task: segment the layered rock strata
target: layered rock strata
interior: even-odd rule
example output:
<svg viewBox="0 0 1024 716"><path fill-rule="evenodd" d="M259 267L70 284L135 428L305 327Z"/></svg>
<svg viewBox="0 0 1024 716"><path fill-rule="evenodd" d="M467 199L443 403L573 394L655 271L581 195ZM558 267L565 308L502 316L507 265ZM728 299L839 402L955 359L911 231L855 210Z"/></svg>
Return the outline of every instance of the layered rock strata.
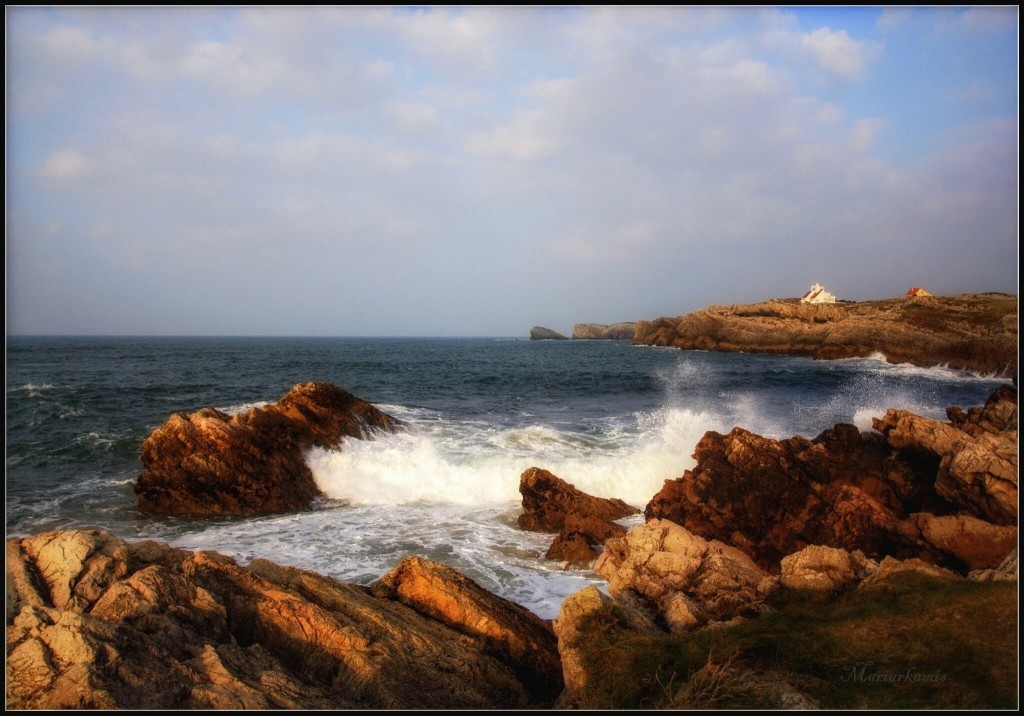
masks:
<svg viewBox="0 0 1024 716"><path fill-rule="evenodd" d="M993 293L889 299L883 301L806 304L792 299L726 306L715 305L683 316L637 322L634 343L690 349L811 356L820 359L863 357L880 352L890 363L910 363L922 366L942 365L1015 378L1017 371L1017 296L1007 294Z"/></svg>
<svg viewBox="0 0 1024 716"><path fill-rule="evenodd" d="M555 637L547 626L525 610L489 593L458 573L422 560L404 563L375 589L342 583L315 573L256 560L246 568L217 553L183 551L151 542L129 544L104 531L66 531L7 541L7 707L18 709L483 709L549 707L562 687Z"/></svg>
<svg viewBox="0 0 1024 716"><path fill-rule="evenodd" d="M393 432L399 424L393 418L335 385L313 382L295 386L276 403L231 415L209 407L192 413L174 413L144 441L140 458L144 468L134 487L140 511L164 514L206 515L252 515L309 509L311 501L321 494L305 461L304 452L313 446L336 450L347 438L368 439L377 432Z"/></svg>

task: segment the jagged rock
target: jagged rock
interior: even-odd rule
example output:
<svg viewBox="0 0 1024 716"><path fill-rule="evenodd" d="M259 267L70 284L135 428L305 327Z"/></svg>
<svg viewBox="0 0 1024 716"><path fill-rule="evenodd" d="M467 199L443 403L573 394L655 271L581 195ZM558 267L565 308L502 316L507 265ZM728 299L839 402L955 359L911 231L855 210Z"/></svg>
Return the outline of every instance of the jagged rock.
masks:
<svg viewBox="0 0 1024 716"><path fill-rule="evenodd" d="M568 340L567 337L549 328L538 326L536 326L530 329L530 340Z"/></svg>
<svg viewBox="0 0 1024 716"><path fill-rule="evenodd" d="M597 340L633 340L636 329L636 322L621 322L610 325L590 323L578 323L573 326L572 339Z"/></svg>
<svg viewBox="0 0 1024 716"><path fill-rule="evenodd" d="M1018 577L1018 548L1015 547L1000 564L994 569L981 569L972 571L967 577L973 581L1017 581Z"/></svg>
<svg viewBox="0 0 1024 716"><path fill-rule="evenodd" d="M8 709L104 708L154 710L272 708L305 709L495 709L551 706L552 683L518 677L513 637L502 641L485 621L509 608L503 599L489 605L485 592L451 590L450 577L460 589L467 587L461 577L426 565L423 569L442 596L420 598L421 612L395 599L375 597L369 589L258 559L246 568L217 553L180 551L150 542L130 545L105 532L69 531L7 541L8 616L6 636ZM448 593L470 594L474 612L460 606L465 622L457 629L425 614L431 604L442 604ZM555 651L554 638L541 623L540 628Z"/></svg>
<svg viewBox="0 0 1024 716"><path fill-rule="evenodd" d="M398 423L385 413L330 383L308 383L295 386L274 405L254 408L244 413L229 415L210 407L193 413L175 413L143 442L141 458L144 469L134 487L140 511L164 514L210 515L215 514L249 515L309 509L311 501L320 494L302 453L311 447L338 448L346 437L369 438L376 431L394 431Z"/></svg>
<svg viewBox="0 0 1024 716"><path fill-rule="evenodd" d="M599 553L592 545L603 545L609 538L625 536L626 528L616 523L591 515L582 516L570 513L565 519L561 530L554 540L545 556L547 559L567 561L568 566L583 567L595 560Z"/></svg>
<svg viewBox="0 0 1024 716"><path fill-rule="evenodd" d="M652 603L671 631L686 631L704 622L760 613L767 597L775 590L778 582L761 569L742 551L716 540L708 541L667 520L653 519L628 531L625 537L607 541L605 550L595 562L594 570L608 581L609 591L613 597L634 590Z"/></svg>
<svg viewBox="0 0 1024 716"><path fill-rule="evenodd" d="M843 549L817 545L812 545L785 557L781 561L780 583L787 589L824 592L840 591L856 584L879 568L876 562L867 558L860 552L851 553Z"/></svg>
<svg viewBox="0 0 1024 716"><path fill-rule="evenodd" d="M520 490L524 512L517 518L521 529L544 532L559 532L545 556L548 559L564 560L568 566L586 566L599 554L591 545L602 545L610 537L625 535L625 528L611 521L639 513L639 510L618 499L612 498L599 498L585 493L547 471L535 467L527 470L521 475Z"/></svg>
<svg viewBox="0 0 1024 716"><path fill-rule="evenodd" d="M901 410L891 410L874 422L878 434L860 433L853 425L837 425L810 441L798 436L785 440L770 440L737 427L728 436L708 431L695 448L696 466L679 478L668 481L645 508L645 517L669 519L702 536L721 540L748 552L763 568L774 571L781 559L811 544L864 552L870 559L915 557L960 571L995 566L1016 541L1017 444L1015 391L1000 389L983 410L953 411L955 425L926 419ZM954 515L959 509L971 513Z"/></svg>
<svg viewBox="0 0 1024 716"><path fill-rule="evenodd" d="M397 600L423 614L484 642L491 653L501 654L503 660L513 666L521 681L533 685L537 697L543 700L554 700L563 689L562 668L558 655L556 638L551 628L542 620L524 608L494 595L450 567L418 557L408 557L374 584L371 590L374 595Z"/></svg>
<svg viewBox="0 0 1024 716"><path fill-rule="evenodd" d="M877 569L861 581L857 588L865 588L881 585L895 576L906 573L915 573L950 581L955 581L963 579L952 571L935 565L918 558L913 558L905 560L899 560L892 557L885 557L880 562Z"/></svg>
<svg viewBox="0 0 1024 716"><path fill-rule="evenodd" d="M676 318L665 317L637 323L634 343L689 349L812 356L823 359L862 357L881 352L892 363L907 362L924 366L944 365L1012 377L1017 373L1017 299L1014 295L990 293L828 304L802 304L797 299L771 300L754 304L723 306L716 305Z"/></svg>
<svg viewBox="0 0 1024 716"><path fill-rule="evenodd" d="M935 489L939 495L977 516L995 524L1014 525L1017 519L1018 481L1018 463L1016 417L1016 395L1010 399L993 397L982 411L977 412L973 420L954 411L953 425L921 417L904 410L888 410L883 418L873 420L874 426L894 448L927 454L940 460ZM1006 430L990 433L983 425L994 427L1005 424Z"/></svg>
<svg viewBox="0 0 1024 716"><path fill-rule="evenodd" d="M609 522L639 513L638 509L617 498L599 498L580 491L571 484L542 469L534 467L522 472L519 489L522 496L523 512L518 519L519 526L524 530L544 532L557 532L561 530L570 516L598 518Z"/></svg>
<svg viewBox="0 0 1024 716"><path fill-rule="evenodd" d="M680 478L667 481L645 509L646 519L665 518L709 539L717 539L744 550L764 569L777 572L781 558L812 544L861 550L874 559L891 553L901 557L917 556L920 547L898 532L898 524L908 515L901 494L917 495L916 481L929 479L918 470L894 457L877 436L863 435L853 426L840 424L811 440L798 436L777 442L737 427L726 436L710 430L697 444L694 454L697 464Z"/></svg>

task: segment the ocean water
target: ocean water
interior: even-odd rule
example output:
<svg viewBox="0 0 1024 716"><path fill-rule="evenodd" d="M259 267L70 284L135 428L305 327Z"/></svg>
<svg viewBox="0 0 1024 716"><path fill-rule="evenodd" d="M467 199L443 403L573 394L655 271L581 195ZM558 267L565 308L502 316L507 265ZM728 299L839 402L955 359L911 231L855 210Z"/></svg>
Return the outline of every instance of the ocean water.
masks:
<svg viewBox="0 0 1024 716"><path fill-rule="evenodd" d="M515 523L520 512L519 475L530 466L542 467L594 495L622 498L641 509L665 481L693 467L692 448L707 430L725 432L737 425L771 437L813 436L841 421L869 430L871 418L894 406L943 420L948 405L979 406L1003 380L946 369L887 364L880 357L825 362L802 358L705 352L636 346L620 341L533 341L511 338L8 338L6 354L6 527L8 537L64 528L103 528L128 540L153 539L188 549L214 549L245 563L257 556L368 585L411 553L442 561L543 617L554 618L564 596L602 580L586 569L567 570L543 556L553 536L520 531ZM131 487L141 468L138 458L142 441L173 412L213 406L231 413L279 399L292 385L313 380L332 382L403 420L408 430L369 441L348 440L341 452L311 451L306 458L325 497L309 512L254 518L183 519L138 513Z"/></svg>

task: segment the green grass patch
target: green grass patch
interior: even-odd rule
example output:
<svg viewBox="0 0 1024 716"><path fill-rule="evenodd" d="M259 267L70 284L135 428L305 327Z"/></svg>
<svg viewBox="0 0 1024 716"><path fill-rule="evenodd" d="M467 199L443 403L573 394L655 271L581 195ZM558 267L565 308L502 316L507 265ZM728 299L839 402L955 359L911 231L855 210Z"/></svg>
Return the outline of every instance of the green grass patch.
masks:
<svg viewBox="0 0 1024 716"><path fill-rule="evenodd" d="M641 636L629 631L616 607L609 607L592 616L583 626L581 643L590 679L580 705L585 708L782 708L781 697L787 689L807 695L823 707L848 709L1009 708L1017 707L1017 583L948 582L908 573L881 586L851 592L832 599L793 596L776 605L776 613L733 626L708 629L682 636Z"/></svg>

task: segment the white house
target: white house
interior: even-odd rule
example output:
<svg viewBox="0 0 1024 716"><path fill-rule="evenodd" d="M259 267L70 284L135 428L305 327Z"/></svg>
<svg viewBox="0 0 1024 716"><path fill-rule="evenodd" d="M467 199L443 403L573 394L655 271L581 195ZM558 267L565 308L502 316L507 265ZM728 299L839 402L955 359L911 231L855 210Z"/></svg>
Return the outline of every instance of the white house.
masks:
<svg viewBox="0 0 1024 716"><path fill-rule="evenodd" d="M836 303L836 296L826 291L822 285L815 283L808 292L803 295L800 302L807 303Z"/></svg>

